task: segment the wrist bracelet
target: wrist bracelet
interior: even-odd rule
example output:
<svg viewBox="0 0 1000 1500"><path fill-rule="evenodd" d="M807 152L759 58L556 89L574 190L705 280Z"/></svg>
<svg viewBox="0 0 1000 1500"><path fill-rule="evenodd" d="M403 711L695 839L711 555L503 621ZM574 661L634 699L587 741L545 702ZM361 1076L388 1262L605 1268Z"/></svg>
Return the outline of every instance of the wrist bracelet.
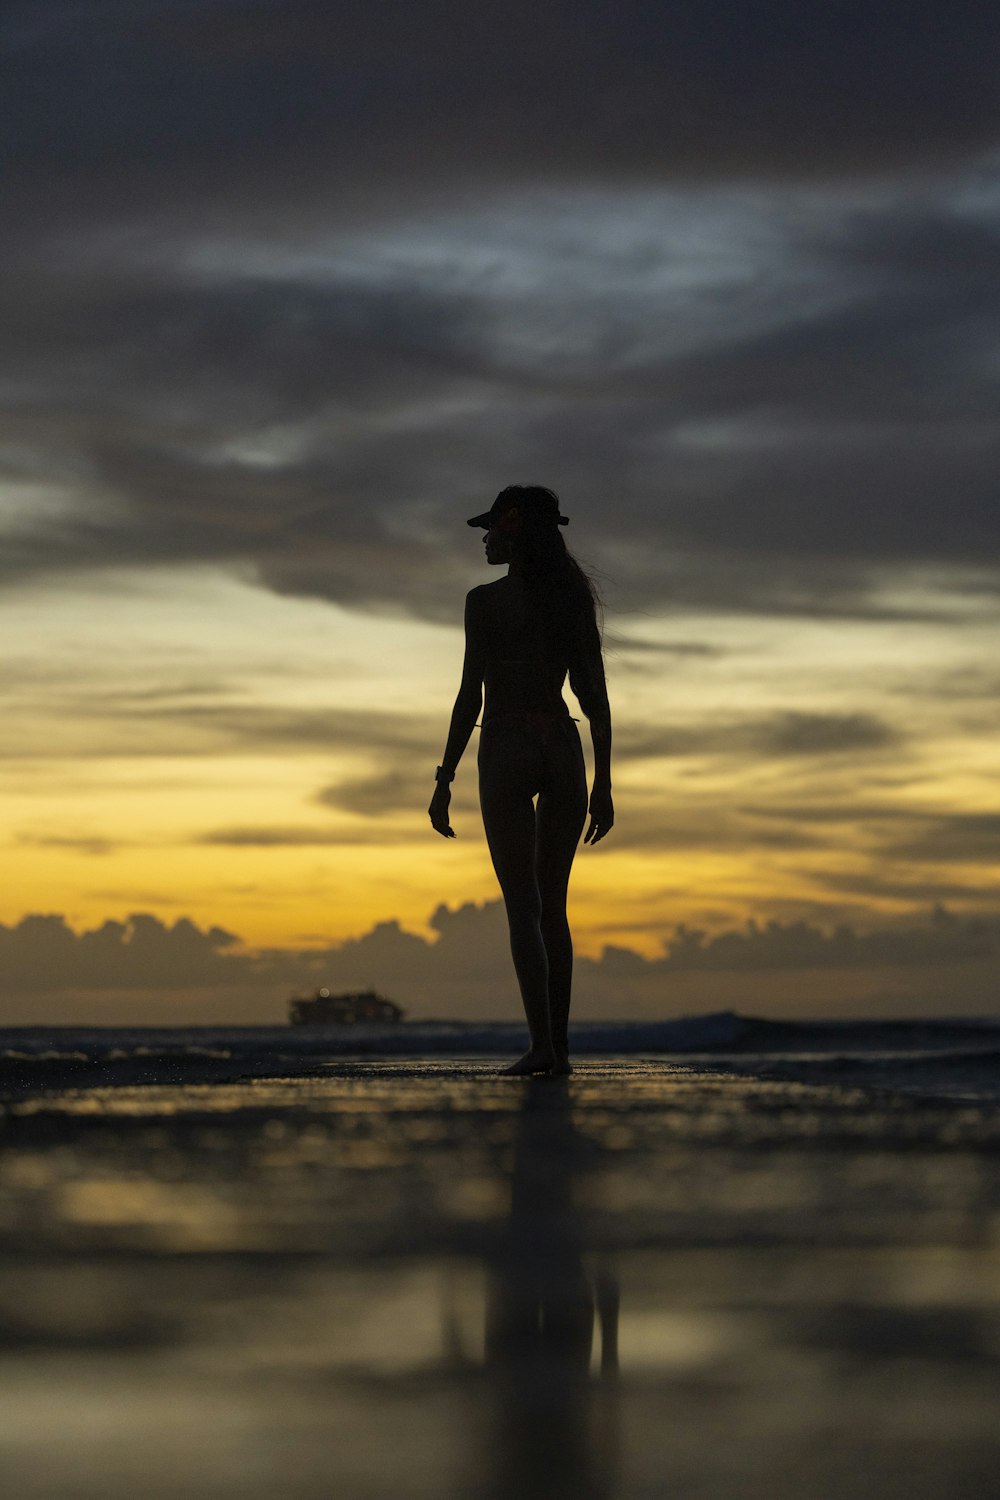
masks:
<svg viewBox="0 0 1000 1500"><path fill-rule="evenodd" d="M444 771L443 767L439 765L436 769L435 776L435 782L451 783L454 779L455 772L447 773Z"/></svg>

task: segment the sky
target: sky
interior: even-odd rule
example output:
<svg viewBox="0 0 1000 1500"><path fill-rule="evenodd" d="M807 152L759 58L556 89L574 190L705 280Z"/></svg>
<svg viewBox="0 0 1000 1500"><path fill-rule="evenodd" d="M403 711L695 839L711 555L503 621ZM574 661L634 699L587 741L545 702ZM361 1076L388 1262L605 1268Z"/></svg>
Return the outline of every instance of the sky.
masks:
<svg viewBox="0 0 1000 1500"><path fill-rule="evenodd" d="M797 0L512 4L480 14L445 0L380 5L228 0L11 0L0 17L3 214L0 226L0 811L0 1023L280 1021L291 989L374 983L416 1015L519 1017L502 909L479 818L474 735L453 787L454 841L433 834L426 812L461 670L464 593L492 576L466 520L510 482L553 486L571 520L564 539L601 586L614 738L615 830L577 855L570 895L581 1016L661 1016L731 1007L767 1014L993 1014L1000 994L1000 689L997 455L1000 432L1000 14L993 5Z"/></svg>

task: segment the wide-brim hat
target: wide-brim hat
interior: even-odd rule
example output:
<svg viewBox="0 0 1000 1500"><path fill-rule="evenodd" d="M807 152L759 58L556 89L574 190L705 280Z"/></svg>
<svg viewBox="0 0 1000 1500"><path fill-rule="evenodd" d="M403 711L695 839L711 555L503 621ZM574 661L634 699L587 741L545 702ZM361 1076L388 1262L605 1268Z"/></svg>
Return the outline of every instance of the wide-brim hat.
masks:
<svg viewBox="0 0 1000 1500"><path fill-rule="evenodd" d="M561 525L569 525L569 518L560 513L558 499L553 492L538 486L512 486L500 492L488 511L468 519L467 524L489 530L501 516L511 509L515 508L532 511Z"/></svg>

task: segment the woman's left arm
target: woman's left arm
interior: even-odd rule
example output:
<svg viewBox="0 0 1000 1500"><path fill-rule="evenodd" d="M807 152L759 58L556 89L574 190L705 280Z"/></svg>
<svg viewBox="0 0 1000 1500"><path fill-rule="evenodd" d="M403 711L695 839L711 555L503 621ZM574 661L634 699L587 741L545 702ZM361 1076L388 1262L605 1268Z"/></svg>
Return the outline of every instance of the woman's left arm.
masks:
<svg viewBox="0 0 1000 1500"><path fill-rule="evenodd" d="M461 684L455 702L445 749L441 763L442 773L454 776L482 708L484 649L481 608L476 598L479 589L472 589L466 597L465 610L465 654ZM450 826L448 815L451 794L449 782L438 780L428 811L433 828L445 837L454 837L454 831Z"/></svg>

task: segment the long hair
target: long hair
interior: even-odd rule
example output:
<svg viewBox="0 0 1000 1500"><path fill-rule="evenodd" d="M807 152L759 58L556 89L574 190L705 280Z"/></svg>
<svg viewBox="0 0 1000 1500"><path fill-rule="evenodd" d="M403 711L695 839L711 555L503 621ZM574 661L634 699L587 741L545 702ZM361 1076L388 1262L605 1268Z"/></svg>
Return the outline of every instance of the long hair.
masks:
<svg viewBox="0 0 1000 1500"><path fill-rule="evenodd" d="M557 494L548 487L513 485L501 492L501 498L518 507L521 518L521 529L512 545L512 554L520 563L533 605L539 616L547 639L567 659L602 648L603 603L594 578L578 562L566 547L558 521L559 501Z"/></svg>

